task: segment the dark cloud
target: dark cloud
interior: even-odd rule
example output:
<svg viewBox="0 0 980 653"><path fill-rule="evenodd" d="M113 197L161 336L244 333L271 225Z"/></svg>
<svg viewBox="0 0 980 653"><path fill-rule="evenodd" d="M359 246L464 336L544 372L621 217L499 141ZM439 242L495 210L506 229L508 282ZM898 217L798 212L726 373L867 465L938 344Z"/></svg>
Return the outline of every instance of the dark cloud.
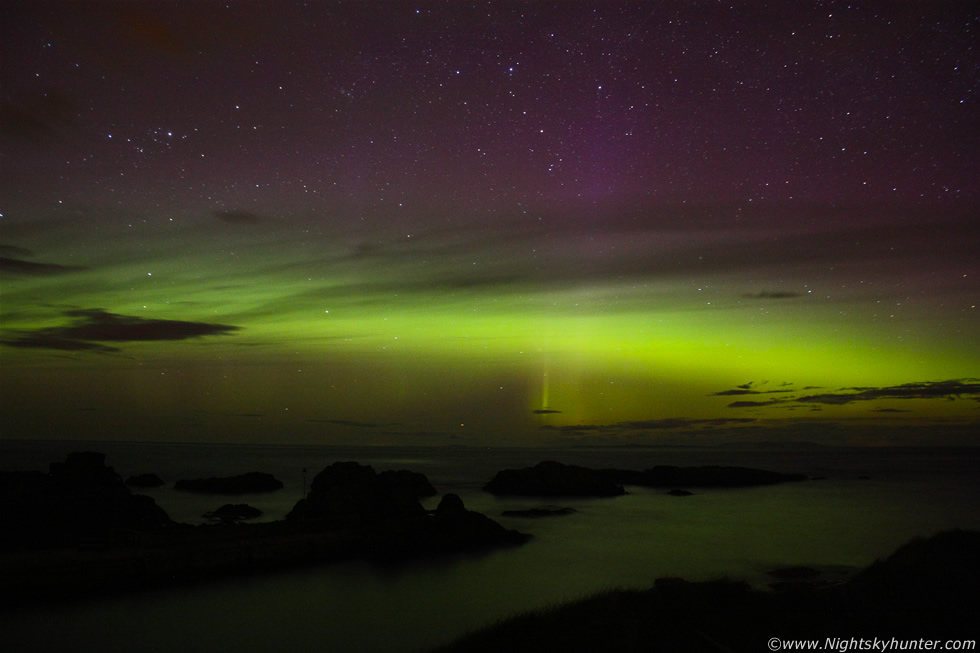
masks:
<svg viewBox="0 0 980 653"><path fill-rule="evenodd" d="M736 401L728 404L727 407L732 408L737 408L760 407L769 406L781 403L785 403L786 400L774 399L767 401Z"/></svg>
<svg viewBox="0 0 980 653"><path fill-rule="evenodd" d="M264 218L256 214L247 211L233 210L227 210L223 211L217 211L213 212L213 216L219 220L227 223L239 225L248 225L257 224L263 222Z"/></svg>
<svg viewBox="0 0 980 653"><path fill-rule="evenodd" d="M560 432L577 434L592 431L609 433L616 432L643 430L660 430L705 427L725 426L755 422L756 418L663 418L648 420L619 422L614 424L602 425L589 424L556 426L547 425L539 428L546 430L552 430Z"/></svg>
<svg viewBox="0 0 980 653"><path fill-rule="evenodd" d="M27 258L33 257L34 253L30 249L12 245L4 245L0 244L0 256L8 257Z"/></svg>
<svg viewBox="0 0 980 653"><path fill-rule="evenodd" d="M51 334L36 332L32 334L27 334L11 339L0 340L4 344L20 348L32 348L51 349L63 351L89 351L101 353L109 353L122 351L119 348L86 341L73 339Z"/></svg>
<svg viewBox="0 0 980 653"><path fill-rule="evenodd" d="M562 426L546 425L539 427L542 430L556 431L562 433L569 434L579 434L587 432L602 431L607 431L612 430L610 426L590 425L566 425Z"/></svg>
<svg viewBox="0 0 980 653"><path fill-rule="evenodd" d="M51 276L69 273L87 269L85 267L79 266L69 266L47 263L37 263L20 259L4 257L0 257L0 271L15 275L40 276Z"/></svg>
<svg viewBox="0 0 980 653"><path fill-rule="evenodd" d="M742 295L742 297L752 299L783 299L794 298L804 296L800 293L787 291L763 291L756 293L746 293Z"/></svg>
<svg viewBox="0 0 980 653"><path fill-rule="evenodd" d="M559 413L563 412L559 410L547 409L536 409L531 412L538 415Z"/></svg>
<svg viewBox="0 0 980 653"><path fill-rule="evenodd" d="M98 344L102 342L166 341L180 340L213 335L227 335L241 328L236 326L186 321L151 319L113 314L101 309L78 309L63 313L68 317L75 318L74 323L66 326L48 327L27 332L20 332L16 337L3 339L4 344L24 348L41 348L76 351L116 352L119 348Z"/></svg>
<svg viewBox="0 0 980 653"><path fill-rule="evenodd" d="M962 397L963 395L974 396L980 395L980 379L962 379L934 382L921 382L874 388L863 387L857 388L845 388L840 392L804 396L795 400L801 403L816 403L840 405L854 402L884 399L929 399L938 398L953 399Z"/></svg>
<svg viewBox="0 0 980 653"><path fill-rule="evenodd" d="M732 424L755 422L755 418L706 418L700 419L678 418L664 418L666 419L635 421L619 422L614 426L626 429L648 430L659 429L664 429L687 428L699 426L722 426Z"/></svg>
<svg viewBox="0 0 980 653"><path fill-rule="evenodd" d="M861 401L915 399L944 399L953 400L964 396L980 400L980 379L969 378L932 382L919 382L880 387L859 387L843 388L838 391L760 401L736 401L727 405L731 408L755 408L783 404L809 404L844 405ZM740 389L734 389L714 393L709 396L727 396L751 394L768 394L793 392L789 390L777 390L762 392ZM903 412L896 409L883 408L877 412Z"/></svg>
<svg viewBox="0 0 980 653"><path fill-rule="evenodd" d="M794 391L790 389L762 390L755 390L749 389L752 384L744 384L733 389L721 391L709 394L708 396L735 396L752 395L773 394L790 393Z"/></svg>

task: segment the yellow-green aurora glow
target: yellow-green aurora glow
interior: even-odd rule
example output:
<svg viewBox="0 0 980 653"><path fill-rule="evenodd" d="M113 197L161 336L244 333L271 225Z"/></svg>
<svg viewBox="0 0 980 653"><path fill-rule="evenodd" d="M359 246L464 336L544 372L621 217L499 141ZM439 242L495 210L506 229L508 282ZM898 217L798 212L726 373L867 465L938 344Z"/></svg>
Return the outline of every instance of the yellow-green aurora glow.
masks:
<svg viewBox="0 0 980 653"><path fill-rule="evenodd" d="M10 0L0 4L0 425L1 437L404 444L715 443L774 440L880 444L974 443L980 409L978 135L975 12L964 3L857 3L831 12L824 3L572 2L409 3L356 0L329 2L98 2Z"/></svg>
<svg viewBox="0 0 980 653"><path fill-rule="evenodd" d="M595 230L530 227L420 229L400 234L373 231L370 240L342 233L320 233L288 220L243 226L193 221L184 227L168 222L149 237L137 226L105 227L96 241L67 225L10 229L44 259L67 267L57 273L6 273L3 286L3 391L6 423L17 437L113 436L180 440L545 443L556 439L594 442L713 442L721 433L762 437L757 427L846 422L862 425L971 423L978 402L951 394L969 390L978 367L977 339L968 336L976 313L956 284L967 284L964 252L947 236L932 239L949 257L932 275L915 266L922 252L899 219L881 228L906 249L899 258L826 246L848 237L837 221L808 235L812 245L794 245L794 259L783 256L784 243L766 244L766 230L726 231L724 238L655 227ZM176 320L236 329L182 338L100 333L96 320L70 311L98 310L137 321ZM904 384L958 380L964 387L910 395L894 389ZM829 393L876 389L859 402L799 399ZM91 331L72 334L100 350L61 344L59 329L87 324ZM29 345L31 334L47 337L46 347Z"/></svg>

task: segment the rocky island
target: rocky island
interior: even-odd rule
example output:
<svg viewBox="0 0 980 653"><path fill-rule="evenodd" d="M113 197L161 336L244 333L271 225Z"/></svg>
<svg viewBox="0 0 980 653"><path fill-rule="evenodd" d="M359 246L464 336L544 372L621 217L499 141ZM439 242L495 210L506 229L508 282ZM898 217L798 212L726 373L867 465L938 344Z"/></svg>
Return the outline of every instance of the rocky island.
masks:
<svg viewBox="0 0 980 653"><path fill-rule="evenodd" d="M352 462L334 463L315 476L309 495L298 502L283 521L250 524L238 520L253 514L241 504L223 507L233 518L196 526L174 522L151 498L134 494L99 452L70 453L64 463L51 463L49 472L0 472L0 509L7 518L7 527L0 536L0 586L5 587L0 603L56 600L178 583L199 582L215 576L248 574L291 566L318 564L353 558L389 563L418 558L522 544L531 536L507 529L482 514L467 510L458 496L447 493L434 511L425 511L418 498L436 493L424 475L404 471L376 473L371 467Z"/></svg>
<svg viewBox="0 0 980 653"><path fill-rule="evenodd" d="M323 532L352 531L358 533L361 550L373 559L393 560L480 548L521 544L530 536L506 529L482 514L467 510L456 494L445 494L432 515L424 509L419 501L420 496L429 496L436 493L423 475L405 471L376 473L371 467L353 462L339 462L327 467L314 478L308 497L299 501L286 517L286 524L299 528Z"/></svg>
<svg viewBox="0 0 980 653"><path fill-rule="evenodd" d="M807 476L800 474L788 474L742 467L721 466L682 467L658 466L642 471L615 469L593 469L544 460L533 467L500 471L484 486L484 490L496 495L554 497L560 496L589 497L610 497L625 494L624 486L629 485L660 488L675 488L672 492L676 494L683 492L680 487L748 487L806 480Z"/></svg>
<svg viewBox="0 0 980 653"><path fill-rule="evenodd" d="M262 516L262 511L247 504L225 504L215 510L207 512L202 515L205 519L227 523L236 522L244 520L255 519Z"/></svg>
<svg viewBox="0 0 980 653"><path fill-rule="evenodd" d="M596 470L552 461L544 461L531 468L503 470L497 473L492 480L482 487L485 491L498 495L552 497L562 496L577 497L608 497L624 495L625 491L622 486Z"/></svg>
<svg viewBox="0 0 980 653"><path fill-rule="evenodd" d="M51 463L48 474L38 471L0 472L0 512L4 515L5 527L0 538L0 551L30 548L52 548L60 546L79 546L109 539L110 534L126 531L132 533L168 528L174 525L166 512L149 497L133 494L114 470L106 466L104 454L93 452L69 453L64 462Z"/></svg>

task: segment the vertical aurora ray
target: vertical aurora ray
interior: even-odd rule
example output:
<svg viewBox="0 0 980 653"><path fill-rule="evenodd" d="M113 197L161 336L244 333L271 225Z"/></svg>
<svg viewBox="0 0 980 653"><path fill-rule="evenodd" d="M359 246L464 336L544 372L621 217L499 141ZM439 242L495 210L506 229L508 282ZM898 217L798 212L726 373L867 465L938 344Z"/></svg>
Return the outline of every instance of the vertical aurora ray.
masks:
<svg viewBox="0 0 980 653"><path fill-rule="evenodd" d="M549 398L550 381L547 369L546 365L542 377L542 387L541 410L546 410L550 409Z"/></svg>

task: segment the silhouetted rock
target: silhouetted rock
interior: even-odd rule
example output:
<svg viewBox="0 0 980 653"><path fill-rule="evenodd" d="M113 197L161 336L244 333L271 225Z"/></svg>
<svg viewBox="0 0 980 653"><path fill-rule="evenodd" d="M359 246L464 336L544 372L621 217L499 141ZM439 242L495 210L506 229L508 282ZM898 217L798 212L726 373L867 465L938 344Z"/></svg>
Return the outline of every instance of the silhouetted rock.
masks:
<svg viewBox="0 0 980 653"><path fill-rule="evenodd" d="M56 462L49 464L49 476L59 484L63 486L69 486L91 488L98 487L118 489L122 484L120 476L112 468L105 465L105 454L87 451L69 453L63 463Z"/></svg>
<svg viewBox="0 0 980 653"><path fill-rule="evenodd" d="M583 467L568 465L553 461L544 461L531 468L504 470L497 473L492 480L483 487L485 491L498 495L543 496L573 496L606 497L622 495L626 493L621 486L609 480L597 471Z"/></svg>
<svg viewBox="0 0 980 653"><path fill-rule="evenodd" d="M246 504L228 504L207 515L221 523L204 526L174 524L151 498L133 495L99 453L71 454L65 462L51 465L51 472L0 472L0 513L7 518L0 536L0 550L12 557L0 559L0 607L34 601L89 597L99 593L199 581L208 578L359 558L386 563L521 544L531 537L503 527L482 514L467 510L458 496L448 494L431 515L420 503L417 495L431 492L425 476L408 472L376 474L372 468L351 462L333 464L315 477L308 497L298 502L285 520L255 523L233 523L260 513ZM22 548L47 549L24 557Z"/></svg>
<svg viewBox="0 0 980 653"><path fill-rule="evenodd" d="M411 473L389 473L378 475L372 467L354 462L337 462L324 469L313 479L308 496L297 503L285 519L320 519L335 525L349 525L375 521L381 519L416 517L424 514L424 510L418 500L418 491L431 487L424 475Z"/></svg>
<svg viewBox="0 0 980 653"><path fill-rule="evenodd" d="M52 463L48 475L41 472L0 472L0 514L4 515L5 529L0 541L8 546L44 547L71 545L109 537L111 529L145 530L173 524L166 513L151 498L132 494L115 471L104 464L105 454L93 452L69 453L64 463Z"/></svg>
<svg viewBox="0 0 980 653"><path fill-rule="evenodd" d="M407 492L418 498L425 497L436 496L437 492L424 474L407 470L389 470L383 472L379 475L383 482L393 488L398 488Z"/></svg>
<svg viewBox="0 0 980 653"><path fill-rule="evenodd" d="M234 522L242 520L254 519L263 515L262 511L247 504L226 504L213 511L204 514L203 517L210 520L225 522Z"/></svg>
<svg viewBox="0 0 980 653"><path fill-rule="evenodd" d="M461 498L456 493L447 493L440 501L434 514L441 519L448 520L454 519L468 512Z"/></svg>
<svg viewBox="0 0 980 653"><path fill-rule="evenodd" d="M437 551L452 552L486 547L515 545L525 543L531 536L507 529L481 513L466 509L459 495L450 493L443 496L434 514L434 538L432 544Z"/></svg>
<svg viewBox="0 0 980 653"><path fill-rule="evenodd" d="M522 509L504 510L501 514L508 517L537 518L568 515L577 512L575 509L567 507L558 507L554 508L538 508Z"/></svg>
<svg viewBox="0 0 980 653"><path fill-rule="evenodd" d="M152 473L142 473L144 474L132 475L126 479L126 485L132 487L142 487L149 488L164 486L164 481L158 476Z"/></svg>
<svg viewBox="0 0 980 653"><path fill-rule="evenodd" d="M175 484L175 489L183 491L212 494L238 494L260 492L271 492L283 488L283 483L270 474L259 472L249 472L244 474L227 477L214 477L203 479L180 479Z"/></svg>
<svg viewBox="0 0 980 653"><path fill-rule="evenodd" d="M952 531L908 543L886 559L871 566L845 583L825 586L784 583L781 591L752 590L745 582L719 581L691 582L676 578L659 578L652 589L611 591L557 607L520 615L468 635L436 651L443 653L508 650L653 651L717 652L774 650L784 641L814 640L836 650L879 650L901 648L929 648L930 637L951 641L957 639L976 640L975 592L980 579L977 553L980 549L980 532ZM801 567L789 574L806 573Z"/></svg>
<svg viewBox="0 0 980 653"><path fill-rule="evenodd" d="M693 494L692 492L682 489L674 488L665 493L671 496L681 497L692 496Z"/></svg>
<svg viewBox="0 0 980 653"><path fill-rule="evenodd" d="M314 524L321 529L343 529L357 534L359 550L355 554L377 560L392 561L491 547L524 543L529 536L506 529L482 514L467 510L456 494L446 494L433 514L429 514L418 500L418 492L426 490L428 482L422 474L390 473L376 474L372 467L352 462L337 462L324 469L314 479L308 496L298 502L286 517L289 523Z"/></svg>
<svg viewBox="0 0 980 653"><path fill-rule="evenodd" d="M750 468L730 466L712 466L694 467L658 466L642 471L636 471L616 469L604 469L597 472L609 482L650 487L748 487L806 480L807 476L800 474L787 474Z"/></svg>
<svg viewBox="0 0 980 653"><path fill-rule="evenodd" d="M919 627L918 632L926 632L931 627L933 632L954 633L965 624L959 619L965 610L972 614L975 601L976 589L980 584L980 531L953 530L940 533L928 538L916 538L905 544L885 559L876 562L855 576L847 585L848 593L853 600L868 604L868 609L879 622L886 622L896 615L907 627L913 625ZM924 604L928 604L930 616L925 619L921 613Z"/></svg>
<svg viewBox="0 0 980 653"><path fill-rule="evenodd" d="M651 487L743 487L806 480L805 475L780 473L749 468L720 466L689 467L659 466L642 471L615 469L603 469L597 470L550 461L544 461L531 468L502 470L482 489L497 495L542 496L583 496L602 497L624 495L624 484Z"/></svg>

